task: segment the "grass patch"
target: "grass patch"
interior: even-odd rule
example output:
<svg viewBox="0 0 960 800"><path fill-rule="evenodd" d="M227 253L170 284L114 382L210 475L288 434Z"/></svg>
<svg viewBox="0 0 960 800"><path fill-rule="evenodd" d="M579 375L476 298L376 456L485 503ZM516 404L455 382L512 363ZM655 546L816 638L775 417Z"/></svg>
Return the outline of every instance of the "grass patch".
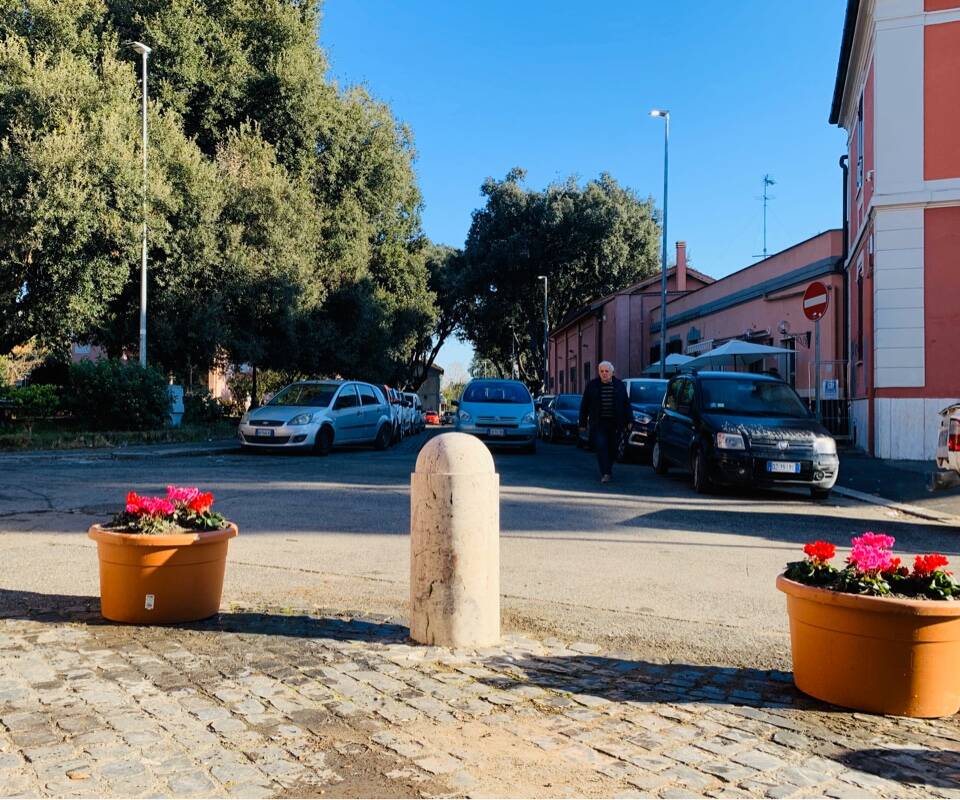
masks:
<svg viewBox="0 0 960 800"><path fill-rule="evenodd" d="M0 428L0 451L45 450L63 450L129 446L127 445L201 442L231 438L236 435L237 421L224 420L219 422L201 425L186 425L176 428L142 431L90 431L72 423L45 422L36 424L31 433L21 429Z"/></svg>

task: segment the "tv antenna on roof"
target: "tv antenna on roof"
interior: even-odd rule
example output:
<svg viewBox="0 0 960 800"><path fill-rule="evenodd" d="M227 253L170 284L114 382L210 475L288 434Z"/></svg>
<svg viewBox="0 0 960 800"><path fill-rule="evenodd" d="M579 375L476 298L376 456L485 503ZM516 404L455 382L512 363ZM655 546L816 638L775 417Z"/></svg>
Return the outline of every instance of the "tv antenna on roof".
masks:
<svg viewBox="0 0 960 800"><path fill-rule="evenodd" d="M763 193L762 198L763 208L763 250L762 255L754 256L756 258L767 258L768 254L767 241L767 210L768 202L775 198L768 195L768 187L776 184L775 181L768 173L763 176Z"/></svg>

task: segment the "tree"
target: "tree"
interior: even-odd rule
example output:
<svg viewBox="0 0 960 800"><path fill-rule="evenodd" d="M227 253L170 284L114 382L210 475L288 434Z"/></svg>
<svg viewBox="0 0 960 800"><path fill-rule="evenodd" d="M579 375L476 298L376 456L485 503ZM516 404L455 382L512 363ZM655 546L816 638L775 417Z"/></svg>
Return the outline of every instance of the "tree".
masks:
<svg viewBox="0 0 960 800"><path fill-rule="evenodd" d="M659 226L651 199L643 200L605 173L581 186L573 177L538 192L523 187L524 170L514 169L501 182L489 178L481 187L487 203L475 212L465 246L467 297L462 328L475 347L479 362L490 362L500 375L510 375L515 361L521 378L533 387L542 387L544 347L541 274L549 279L549 318L554 325L591 299L611 293L658 271Z"/></svg>

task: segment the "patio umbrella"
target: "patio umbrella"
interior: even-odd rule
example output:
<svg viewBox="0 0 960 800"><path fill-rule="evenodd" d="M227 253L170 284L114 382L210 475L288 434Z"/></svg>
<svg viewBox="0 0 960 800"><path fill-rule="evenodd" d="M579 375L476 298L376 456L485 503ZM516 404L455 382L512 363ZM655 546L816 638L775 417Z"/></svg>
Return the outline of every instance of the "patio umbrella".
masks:
<svg viewBox="0 0 960 800"><path fill-rule="evenodd" d="M677 353L672 353L667 355L665 362L665 372L669 374L675 373L683 366L694 360L693 357ZM660 366L660 361L655 361L642 371L646 374L659 374Z"/></svg>
<svg viewBox="0 0 960 800"><path fill-rule="evenodd" d="M793 350L775 347L734 339L687 362L685 366L692 368L703 368L718 361L722 363L731 363L736 367L738 357L743 361L750 362L761 358L794 354Z"/></svg>

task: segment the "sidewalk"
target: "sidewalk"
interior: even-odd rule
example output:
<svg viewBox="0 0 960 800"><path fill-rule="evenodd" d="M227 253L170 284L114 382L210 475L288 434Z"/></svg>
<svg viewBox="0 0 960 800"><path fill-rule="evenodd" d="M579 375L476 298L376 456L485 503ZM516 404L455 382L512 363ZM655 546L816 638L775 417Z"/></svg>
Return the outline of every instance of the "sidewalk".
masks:
<svg viewBox="0 0 960 800"><path fill-rule="evenodd" d="M112 625L99 618L96 598L50 596L0 591L0 796L112 797L587 796L624 797L960 797L960 724L956 718L927 721L854 714L813 702L795 691L786 673L681 664L656 664L600 652L594 645L508 636L501 647L472 652L412 646L403 627L389 620L339 619L328 610L293 614L274 609L235 609L203 623L165 628Z"/></svg>
<svg viewBox="0 0 960 800"><path fill-rule="evenodd" d="M934 468L933 461L895 461L873 458L860 451L851 449L840 451L840 471L837 487L884 498L895 503L910 505L930 512L934 515L945 515L960 520L960 487L932 492L928 489L930 476Z"/></svg>

